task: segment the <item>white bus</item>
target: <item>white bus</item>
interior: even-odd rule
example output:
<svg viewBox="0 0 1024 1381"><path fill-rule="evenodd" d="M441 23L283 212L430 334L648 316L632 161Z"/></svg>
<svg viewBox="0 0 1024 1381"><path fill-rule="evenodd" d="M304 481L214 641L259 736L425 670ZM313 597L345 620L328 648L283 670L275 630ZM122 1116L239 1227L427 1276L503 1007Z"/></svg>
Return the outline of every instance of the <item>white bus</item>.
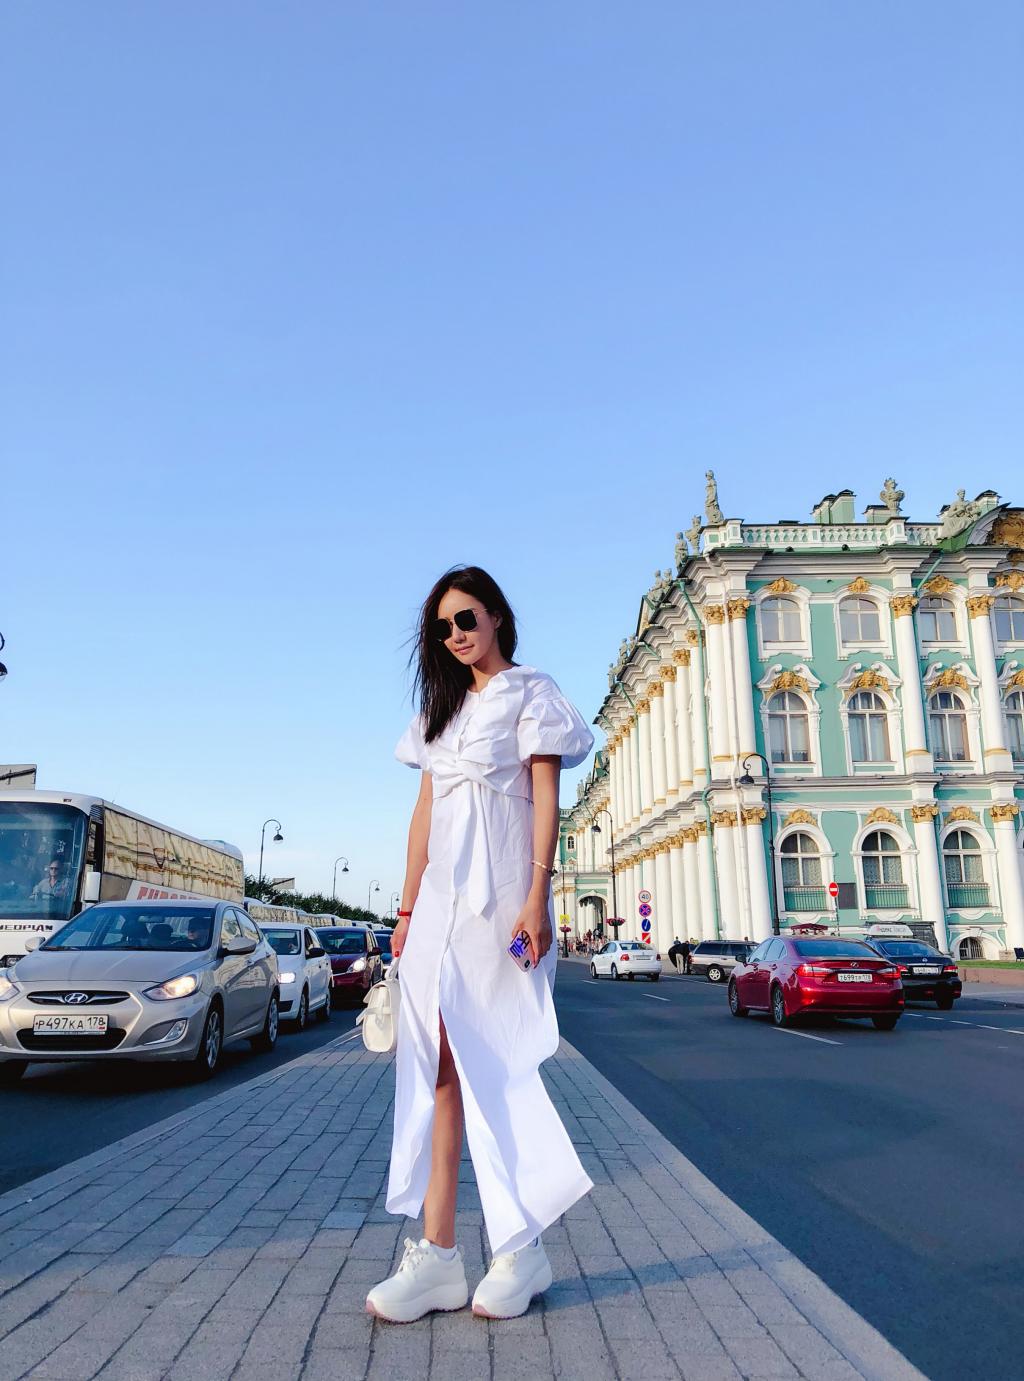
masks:
<svg viewBox="0 0 1024 1381"><path fill-rule="evenodd" d="M0 789L0 962L7 963L25 953L25 939L31 935L48 936L88 904L98 901L134 899L211 898L243 902L244 874L242 852L223 841L199 840L99 798L73 793Z"/></svg>

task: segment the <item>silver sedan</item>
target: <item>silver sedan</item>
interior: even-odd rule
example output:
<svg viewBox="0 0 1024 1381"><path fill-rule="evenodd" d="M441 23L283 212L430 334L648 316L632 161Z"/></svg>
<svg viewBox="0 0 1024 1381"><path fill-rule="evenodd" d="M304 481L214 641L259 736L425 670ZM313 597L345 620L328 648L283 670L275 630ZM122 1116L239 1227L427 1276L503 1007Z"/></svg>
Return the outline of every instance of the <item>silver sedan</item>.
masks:
<svg viewBox="0 0 1024 1381"><path fill-rule="evenodd" d="M105 902L82 912L0 976L0 1084L17 1081L30 1063L89 1059L191 1062L196 1077L207 1078L216 1071L225 1042L248 1037L254 1049L272 1050L278 1035L279 995L277 957L257 927L240 907L225 902L172 901L162 902Z"/></svg>

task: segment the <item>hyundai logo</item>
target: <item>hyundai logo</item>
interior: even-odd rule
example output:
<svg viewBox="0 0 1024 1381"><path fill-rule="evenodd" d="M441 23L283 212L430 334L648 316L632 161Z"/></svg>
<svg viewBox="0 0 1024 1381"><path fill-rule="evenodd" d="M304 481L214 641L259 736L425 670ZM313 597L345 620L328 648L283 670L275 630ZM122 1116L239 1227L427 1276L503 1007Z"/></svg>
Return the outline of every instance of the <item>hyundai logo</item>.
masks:
<svg viewBox="0 0 1024 1381"><path fill-rule="evenodd" d="M69 1005L80 1005L89 1002L89 994L82 992L69 992L62 995L62 1003Z"/></svg>

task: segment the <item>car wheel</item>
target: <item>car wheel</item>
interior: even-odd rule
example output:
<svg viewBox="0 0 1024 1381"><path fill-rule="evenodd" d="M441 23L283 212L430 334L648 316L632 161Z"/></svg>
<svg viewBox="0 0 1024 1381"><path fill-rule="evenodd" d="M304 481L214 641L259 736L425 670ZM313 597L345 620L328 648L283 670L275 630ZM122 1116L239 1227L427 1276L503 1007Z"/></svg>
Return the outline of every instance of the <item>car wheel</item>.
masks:
<svg viewBox="0 0 1024 1381"><path fill-rule="evenodd" d="M872 1017L872 1023L877 1030L888 1031L893 1031L896 1027L899 1019L899 1015L885 1015Z"/></svg>
<svg viewBox="0 0 1024 1381"><path fill-rule="evenodd" d="M651 982L655 982L659 981L660 974L655 973L648 976Z"/></svg>
<svg viewBox="0 0 1024 1381"><path fill-rule="evenodd" d="M773 1023L776 1027L784 1027L788 1021L786 1012L784 995L780 986L776 985L772 988L771 997L771 1015Z"/></svg>
<svg viewBox="0 0 1024 1381"><path fill-rule="evenodd" d="M27 1067L28 1062L24 1060L8 1060L0 1063L0 1086L13 1086L19 1082Z"/></svg>
<svg viewBox="0 0 1024 1381"><path fill-rule="evenodd" d="M215 1074L219 1065L223 1048L223 1015L219 1006L212 1003L206 1018L200 1044L192 1063L192 1075L197 1080L209 1079Z"/></svg>
<svg viewBox="0 0 1024 1381"><path fill-rule="evenodd" d="M616 964L612 964L610 971L611 978L616 981L618 980L619 976Z"/></svg>
<svg viewBox="0 0 1024 1381"><path fill-rule="evenodd" d="M596 966L592 963L590 966L590 971L592 979L596 981L598 976Z"/></svg>
<svg viewBox="0 0 1024 1381"><path fill-rule="evenodd" d="M635 975L632 971L628 974L628 981L634 981Z"/></svg>
<svg viewBox="0 0 1024 1381"><path fill-rule="evenodd" d="M735 980L730 980L728 988L728 1002L730 1010L735 1017L745 1017L748 1013L749 1008L743 1007L739 1000L738 989Z"/></svg>
<svg viewBox="0 0 1024 1381"><path fill-rule="evenodd" d="M945 995L936 999L936 1003L939 1010L947 1011L952 1009L955 1001L954 997L949 995Z"/></svg>
<svg viewBox="0 0 1024 1381"><path fill-rule="evenodd" d="M296 1031L301 1032L305 1030L308 1024L309 1008L309 1002L308 989L304 987L301 993L297 1012L293 1023Z"/></svg>
<svg viewBox="0 0 1024 1381"><path fill-rule="evenodd" d="M249 1039L251 1047L254 1051L265 1053L272 1052L276 1044L279 1031L279 1005L277 993L273 993L269 1001L264 1025L260 1035Z"/></svg>
<svg viewBox="0 0 1024 1381"><path fill-rule="evenodd" d="M328 983L324 1004L318 1012L317 1016L319 1022L323 1023L330 1020L332 1013L332 985Z"/></svg>
<svg viewBox="0 0 1024 1381"><path fill-rule="evenodd" d="M707 977L709 982L717 983L723 980L724 973L721 967L715 964L711 964L707 970Z"/></svg>

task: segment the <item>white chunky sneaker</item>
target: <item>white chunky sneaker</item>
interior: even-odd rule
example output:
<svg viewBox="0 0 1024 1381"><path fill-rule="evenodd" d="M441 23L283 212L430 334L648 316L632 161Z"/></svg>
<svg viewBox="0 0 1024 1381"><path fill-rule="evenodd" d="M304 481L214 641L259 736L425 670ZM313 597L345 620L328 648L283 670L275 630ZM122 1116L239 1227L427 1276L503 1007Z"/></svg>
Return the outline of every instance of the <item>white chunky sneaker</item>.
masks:
<svg viewBox="0 0 1024 1381"><path fill-rule="evenodd" d="M472 1312L479 1317L501 1319L517 1317L526 1312L534 1296L546 1290L552 1284L552 1269L540 1239L515 1252L503 1253L495 1257L487 1274L477 1287L473 1297Z"/></svg>
<svg viewBox="0 0 1024 1381"><path fill-rule="evenodd" d="M442 1256L437 1248L425 1238L417 1243L407 1237L402 1261L396 1273L371 1289L366 1300L366 1311L395 1324L412 1322L435 1310L451 1311L460 1309L466 1305L469 1295L461 1249L456 1248L450 1259Z"/></svg>

